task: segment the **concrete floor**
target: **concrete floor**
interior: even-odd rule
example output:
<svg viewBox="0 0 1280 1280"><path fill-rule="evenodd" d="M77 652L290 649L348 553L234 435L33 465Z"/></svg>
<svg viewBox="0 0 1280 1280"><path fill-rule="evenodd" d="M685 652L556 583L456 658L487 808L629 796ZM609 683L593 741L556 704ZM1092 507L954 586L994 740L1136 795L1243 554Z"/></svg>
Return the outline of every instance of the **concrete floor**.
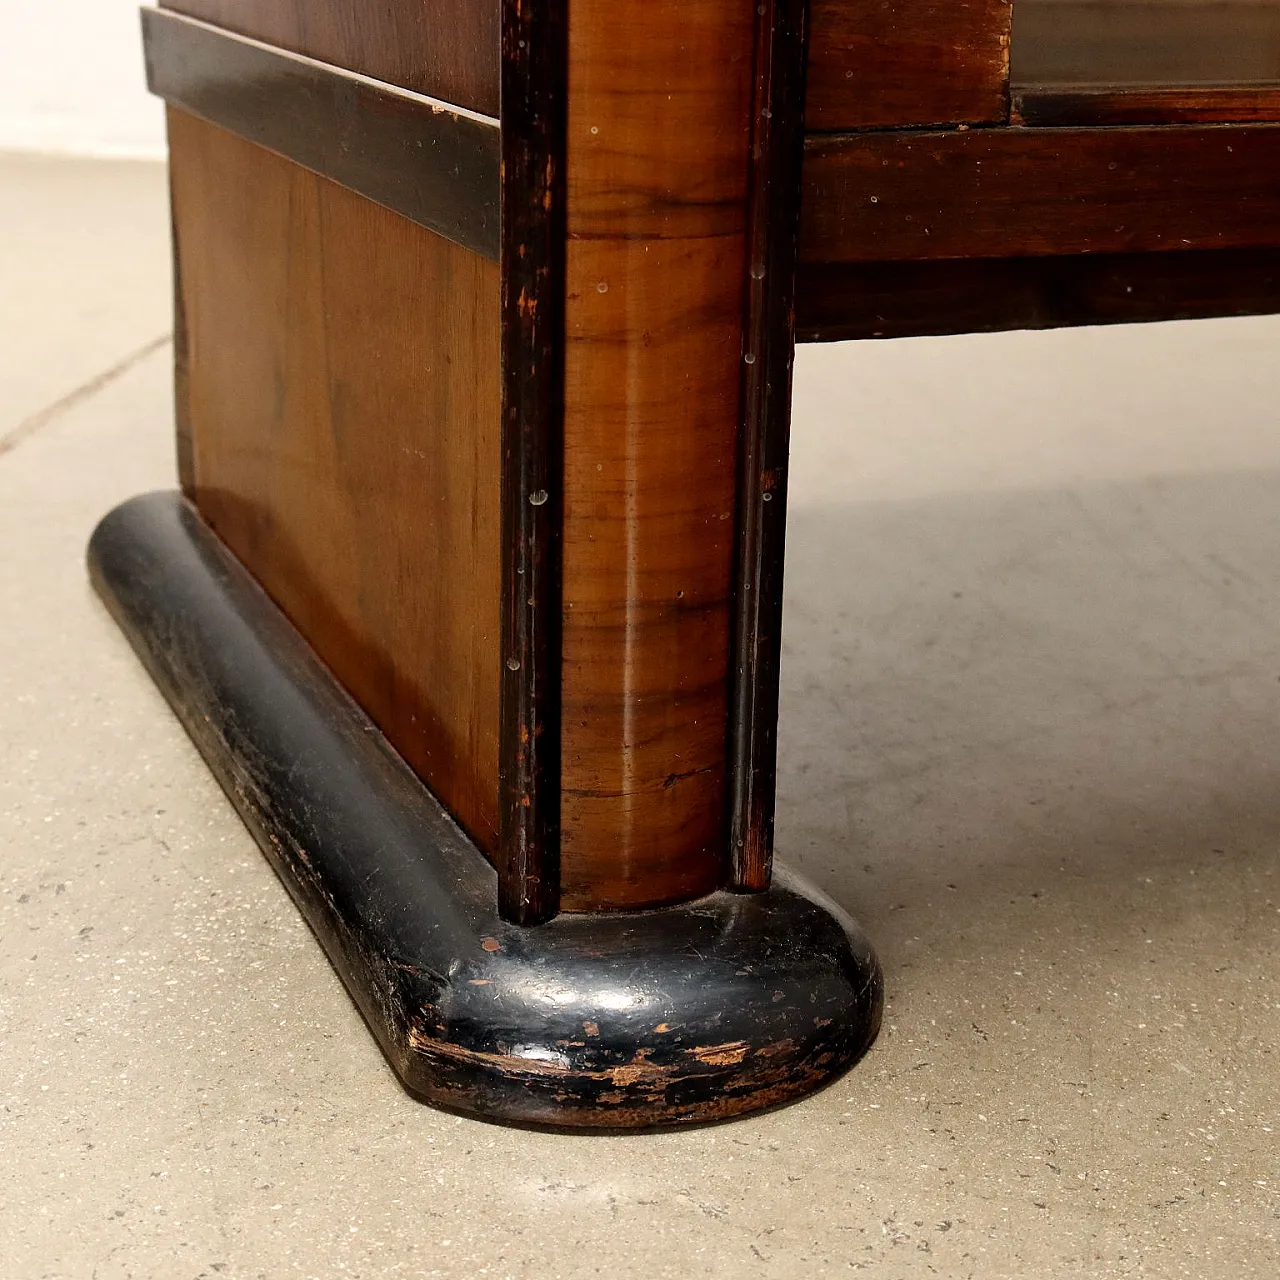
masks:
<svg viewBox="0 0 1280 1280"><path fill-rule="evenodd" d="M806 349L799 360L781 757L780 848L866 924L879 944L891 995L885 1031L865 1063L822 1095L784 1111L708 1131L589 1139L513 1132L433 1112L404 1096L309 933L85 582L81 554L94 519L127 494L172 483L169 317L165 195L158 167L0 160L0 1278L263 1277L837 1277L1267 1277L1280 1275L1280 452L1280 322L1270 319Z"/></svg>

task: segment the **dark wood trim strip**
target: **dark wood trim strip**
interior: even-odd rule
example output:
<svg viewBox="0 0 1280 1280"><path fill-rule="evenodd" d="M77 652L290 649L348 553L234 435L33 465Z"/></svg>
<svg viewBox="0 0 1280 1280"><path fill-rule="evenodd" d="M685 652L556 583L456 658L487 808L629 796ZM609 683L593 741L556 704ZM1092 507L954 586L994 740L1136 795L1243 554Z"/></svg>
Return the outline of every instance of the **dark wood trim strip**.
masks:
<svg viewBox="0 0 1280 1280"><path fill-rule="evenodd" d="M760 892L769 886L772 862L788 457L795 318L794 300L804 124L807 0L766 0L757 7L743 368L743 418L739 440L738 516L730 735L730 842L734 888Z"/></svg>
<svg viewBox="0 0 1280 1280"><path fill-rule="evenodd" d="M144 0L272 45L495 118L500 115L500 0Z"/></svg>
<svg viewBox="0 0 1280 1280"><path fill-rule="evenodd" d="M502 21L503 177L502 191L503 505L503 676L500 766L499 902L505 919L524 924L543 922L559 910L561 613L565 303L567 44L566 6L559 0L504 0Z"/></svg>
<svg viewBox="0 0 1280 1280"><path fill-rule="evenodd" d="M496 120L167 11L143 9L142 17L149 88L174 106L288 158L493 261L499 259L500 128Z"/></svg>
<svg viewBox="0 0 1280 1280"><path fill-rule="evenodd" d="M1154 87L1150 86L1106 86L1046 85L1016 87L1013 93L1013 123L1034 127L1107 126L1213 123L1265 123L1280 120L1280 84L1248 86L1224 85Z"/></svg>
<svg viewBox="0 0 1280 1280"><path fill-rule="evenodd" d="M173 184L170 182L170 223L172 254L172 286L174 306L174 360L175 458L179 483L184 495L194 500L196 484L194 442L191 414L190 370L190 339L183 279L182 257Z"/></svg>
<svg viewBox="0 0 1280 1280"><path fill-rule="evenodd" d="M904 337L1280 313L1280 248L1188 252L1080 255L1034 258L815 265L800 268L797 298L798 337L807 342Z"/></svg>
<svg viewBox="0 0 1280 1280"><path fill-rule="evenodd" d="M800 259L812 264L1254 248L1280 245L1280 125L1196 126L1171 125L1142 128L997 129L810 136L806 139Z"/></svg>
<svg viewBox="0 0 1280 1280"><path fill-rule="evenodd" d="M179 494L158 493L131 500L104 518L91 539L88 564L94 585L312 928L404 1085L424 1101L493 1121L592 1130L628 1130L718 1121L796 1100L836 1078L864 1053L880 1028L883 978L870 944L847 916L793 876L781 872L769 892L748 897L719 892L686 906L642 914L564 915L538 929L521 929L497 915L492 869L242 566Z"/></svg>

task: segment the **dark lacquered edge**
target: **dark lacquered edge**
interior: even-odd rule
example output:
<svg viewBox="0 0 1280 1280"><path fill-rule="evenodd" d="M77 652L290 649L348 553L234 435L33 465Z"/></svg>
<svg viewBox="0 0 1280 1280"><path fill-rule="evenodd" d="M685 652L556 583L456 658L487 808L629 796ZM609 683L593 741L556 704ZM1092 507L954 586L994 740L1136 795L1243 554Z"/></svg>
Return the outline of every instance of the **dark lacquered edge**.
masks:
<svg viewBox="0 0 1280 1280"><path fill-rule="evenodd" d="M1280 249L1248 249L904 263L824 264L800 267L797 300L798 339L806 342L935 335L1280 313Z"/></svg>
<svg viewBox="0 0 1280 1280"><path fill-rule="evenodd" d="M783 872L767 894L718 894L678 908L643 913L560 917L534 929L503 922L494 908L495 873L184 498L174 492L137 497L110 513L95 531L88 551L91 579L315 931L405 1086L425 1100L490 1120L575 1129L637 1129L716 1121L794 1100L833 1080L868 1048L879 1026L883 980L869 944L841 911Z"/></svg>
<svg viewBox="0 0 1280 1280"><path fill-rule="evenodd" d="M195 459L193 427L191 417L190 364L190 338L183 278L183 267L173 189L169 183L169 202L174 320L173 344L174 350L173 384L175 419L175 459L179 484L185 494L195 496Z"/></svg>
<svg viewBox="0 0 1280 1280"><path fill-rule="evenodd" d="M742 402L742 423L739 436L737 543L729 755L729 831L734 887L750 892L768 888L772 864L788 457L795 323L794 302L804 128L807 0L768 0L757 7Z"/></svg>
<svg viewBox="0 0 1280 1280"><path fill-rule="evenodd" d="M167 11L143 9L142 16L149 88L172 105L290 159L493 261L500 256L499 200L501 153L499 121Z"/></svg>
<svg viewBox="0 0 1280 1280"><path fill-rule="evenodd" d="M806 136L800 254L802 269L826 265L1096 254L1165 253L1272 248L1280 238L1280 122L1233 125L1170 124L1115 127L1000 128L942 131L891 131Z"/></svg>
<svg viewBox="0 0 1280 1280"><path fill-rule="evenodd" d="M1280 84L1251 85L1122 86L1035 85L1015 86L1012 97L1012 123L1028 127L1123 126L1211 123L1268 123L1280 119Z"/></svg>
<svg viewBox="0 0 1280 1280"><path fill-rule="evenodd" d="M561 0L504 0L502 11L502 362L503 679L500 738L499 908L505 919L531 925L552 918L559 908L561 654L566 201L567 17Z"/></svg>

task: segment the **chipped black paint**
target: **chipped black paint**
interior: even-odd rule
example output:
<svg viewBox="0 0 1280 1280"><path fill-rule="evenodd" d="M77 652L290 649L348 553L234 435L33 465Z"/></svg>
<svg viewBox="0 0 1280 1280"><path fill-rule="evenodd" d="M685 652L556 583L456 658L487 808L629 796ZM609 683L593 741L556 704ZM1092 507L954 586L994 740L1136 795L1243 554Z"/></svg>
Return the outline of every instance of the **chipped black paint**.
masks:
<svg viewBox="0 0 1280 1280"><path fill-rule="evenodd" d="M506 923L495 910L495 873L255 583L178 494L155 494L132 500L106 517L91 539L88 564L95 585L307 918L407 1088L426 1100L487 1119L567 1128L630 1129L714 1121L794 1100L827 1083L861 1056L878 1030L883 986L877 962L858 929L835 907L782 871L768 892L748 896L722 893L679 907L633 914L565 915L534 929Z"/></svg>

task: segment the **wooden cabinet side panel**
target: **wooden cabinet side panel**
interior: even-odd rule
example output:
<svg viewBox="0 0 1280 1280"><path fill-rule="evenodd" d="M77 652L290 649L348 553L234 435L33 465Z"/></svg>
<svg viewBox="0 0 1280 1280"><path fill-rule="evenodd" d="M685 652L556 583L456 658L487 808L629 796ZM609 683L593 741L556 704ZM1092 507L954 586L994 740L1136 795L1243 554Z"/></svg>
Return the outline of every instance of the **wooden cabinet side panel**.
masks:
<svg viewBox="0 0 1280 1280"><path fill-rule="evenodd" d="M192 481L198 507L394 744L487 852L496 845L500 614L499 274L497 265L227 132L173 110L169 111L174 208L185 308Z"/></svg>
<svg viewBox="0 0 1280 1280"><path fill-rule="evenodd" d="M1007 119L1011 6L1009 0L811 0L806 126L812 131L995 122Z"/></svg>
<svg viewBox="0 0 1280 1280"><path fill-rule="evenodd" d="M305 55L492 116L498 116L500 68L500 0L419 0L415 3L363 3L359 0L165 0L164 7Z"/></svg>

